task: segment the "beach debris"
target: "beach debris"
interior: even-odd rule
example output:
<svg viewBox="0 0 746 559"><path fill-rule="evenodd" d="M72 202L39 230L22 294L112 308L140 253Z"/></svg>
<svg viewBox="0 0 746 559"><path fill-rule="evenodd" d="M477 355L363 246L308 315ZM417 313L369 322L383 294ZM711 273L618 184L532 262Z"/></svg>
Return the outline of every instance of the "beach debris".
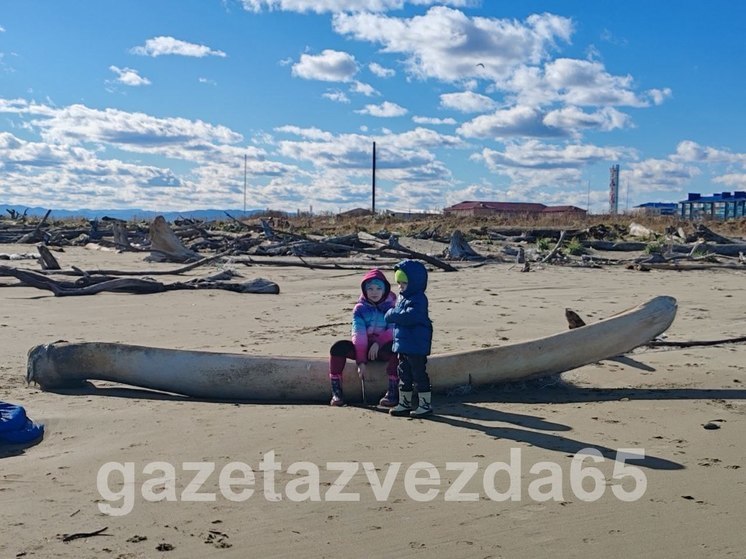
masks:
<svg viewBox="0 0 746 559"><path fill-rule="evenodd" d="M567 231L562 230L560 234L559 238L555 246L541 261L542 263L546 263L550 261L557 256L560 249L564 240Z"/></svg>
<svg viewBox="0 0 746 559"><path fill-rule="evenodd" d="M240 283L217 280L210 278L197 278L184 282L163 283L147 277L136 278L132 277L121 278L102 274L87 274L74 282L66 281L59 281L37 272L0 265L0 276L12 276L29 286L50 291L57 297L91 295L107 291L112 292L139 294L159 293L166 291L190 289L221 289L241 293L279 294L279 285L263 278L258 278Z"/></svg>
<svg viewBox="0 0 746 559"><path fill-rule="evenodd" d="M180 218L168 223L162 215L150 221L128 222L112 217L89 220L51 220L49 210L43 218L15 216L13 221L0 217L0 243L40 243L45 247L77 245L119 251L140 251L148 253L148 261L186 263L200 260L206 251L228 254L232 257L267 256L268 260L255 260L250 265L294 265L322 268L318 262L310 263L305 258L347 258L358 254L363 262L345 262L338 269L359 269L370 267L368 261L375 260L377 265L389 265L388 259L416 258L445 271L456 271L445 260L507 261L502 256L513 257L517 249L523 249L527 260L555 265L588 267L592 257L592 267L641 264L637 271L662 270L746 269L746 240L717 233L701 223L677 226L664 226L662 234L640 223L597 223L584 228L489 227L478 220L475 227L465 228L474 223L465 218L458 221L465 227L454 227L448 216L409 217L400 223L390 223L391 216L363 213L358 216L299 216L296 220L285 214L268 211L263 218L238 219L225 211L226 221L208 221ZM404 235L446 244L443 259L415 251L399 240ZM484 240L504 254L481 256L463 238L467 229L470 240ZM646 252L633 260L603 258L596 251ZM528 247L538 241L556 243L552 251L547 245L537 254ZM372 234L364 232L370 225L364 220L386 223ZM277 256L289 256L299 259L295 264L273 261ZM44 260L40 260L43 270L51 269ZM322 232L332 230L338 234L325 236ZM451 228L454 232L448 236L446 228ZM351 226L356 232L347 234ZM581 256L580 251L591 252Z"/></svg>
<svg viewBox="0 0 746 559"><path fill-rule="evenodd" d="M147 541L147 536L135 535L125 540L129 543L139 543L143 541Z"/></svg>
<svg viewBox="0 0 746 559"><path fill-rule="evenodd" d="M586 325L585 321L575 312L569 308L565 308L565 316L568 322L569 329L573 329L581 327Z"/></svg>
<svg viewBox="0 0 746 559"><path fill-rule="evenodd" d="M742 343L746 342L746 336L745 336L714 340L696 341L683 341L653 340L644 345L651 347L677 347L681 348L701 346L710 346L737 343Z"/></svg>
<svg viewBox="0 0 746 559"><path fill-rule="evenodd" d="M632 222L629 226L629 236L647 239L656 239L656 234L652 230L638 223Z"/></svg>
<svg viewBox="0 0 746 559"><path fill-rule="evenodd" d="M482 261L486 259L486 258L475 251L471 247L460 230L456 229L451 236L449 245L444 252L444 257L449 260L477 260Z"/></svg>
<svg viewBox="0 0 746 559"><path fill-rule="evenodd" d="M60 266L56 258L52 254L48 247L41 243L36 244L40 257L41 266L43 270L59 270Z"/></svg>
<svg viewBox="0 0 746 559"><path fill-rule="evenodd" d="M717 430L721 428L720 422L721 423L722 423L726 420L720 419L717 419L710 421L702 425L704 429L709 430Z"/></svg>
<svg viewBox="0 0 746 559"><path fill-rule="evenodd" d="M150 244L150 255L146 260L158 262L170 261L171 262L188 262L200 260L201 256L196 252L187 248L175 234L163 216L157 216L151 224L149 232Z"/></svg>
<svg viewBox="0 0 746 559"><path fill-rule="evenodd" d="M97 536L112 536L112 534L107 534L103 533L108 529L108 527L104 527L100 529L90 532L81 532L69 534L62 534L61 538L63 542L67 543L74 540L79 539Z"/></svg>
<svg viewBox="0 0 746 559"><path fill-rule="evenodd" d="M0 446L7 445L22 445L25 447L32 446L42 440L44 433L44 425L34 422L27 416L25 408L23 406L6 402L0 401Z"/></svg>

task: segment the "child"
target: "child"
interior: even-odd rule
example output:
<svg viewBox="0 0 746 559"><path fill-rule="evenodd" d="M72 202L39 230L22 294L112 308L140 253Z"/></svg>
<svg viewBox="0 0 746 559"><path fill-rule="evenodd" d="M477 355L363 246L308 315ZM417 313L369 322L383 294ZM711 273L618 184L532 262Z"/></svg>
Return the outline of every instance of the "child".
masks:
<svg viewBox="0 0 746 559"><path fill-rule="evenodd" d="M329 374L332 390L331 406L344 406L344 400L342 386L342 376L347 358L356 360L359 377L364 380L367 370L367 362L376 360L387 362L388 390L378 403L383 407L394 407L399 399L398 391L397 358L392 349L393 328L385 322L385 313L393 307L396 299L389 282L378 268L374 268L365 274L361 283L362 294L353 309L352 326L352 339L338 341L330 348Z"/></svg>
<svg viewBox="0 0 746 559"><path fill-rule="evenodd" d="M385 316L386 321L394 325L394 336L393 349L398 355L399 399L398 405L392 408L389 413L394 416L403 416L420 417L432 414L430 381L426 369L427 357L431 351L433 327L428 312L428 300L425 292L427 285L427 270L422 263L412 260L404 260L395 266L395 279L399 286L400 291L395 307L387 312ZM418 407L412 411L412 402L413 386L416 386L418 393Z"/></svg>

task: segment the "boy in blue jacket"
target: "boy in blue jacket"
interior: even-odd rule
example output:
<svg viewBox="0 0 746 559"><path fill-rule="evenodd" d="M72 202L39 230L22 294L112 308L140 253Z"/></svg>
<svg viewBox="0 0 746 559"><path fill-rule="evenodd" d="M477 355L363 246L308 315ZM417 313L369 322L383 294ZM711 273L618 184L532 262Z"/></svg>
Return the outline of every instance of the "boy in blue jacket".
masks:
<svg viewBox="0 0 746 559"><path fill-rule="evenodd" d="M428 312L428 300L425 294L428 274L424 264L414 260L405 260L394 266L395 278L400 290L395 307L386 312L385 320L394 325L393 351L398 354L399 403L388 412L393 416L403 416L420 417L432 414L430 381L426 369L427 357L431 351L433 327ZM418 405L416 409L412 409L413 386L416 386L418 394Z"/></svg>

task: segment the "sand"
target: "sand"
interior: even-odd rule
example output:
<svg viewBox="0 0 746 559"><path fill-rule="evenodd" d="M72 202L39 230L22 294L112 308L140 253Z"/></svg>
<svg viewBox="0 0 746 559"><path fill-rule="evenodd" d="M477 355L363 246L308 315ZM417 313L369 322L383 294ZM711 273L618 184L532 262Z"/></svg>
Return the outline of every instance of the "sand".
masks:
<svg viewBox="0 0 746 559"><path fill-rule="evenodd" d="M28 287L3 287L0 312L0 400L24 404L29 415L47 427L43 442L19 452L0 451L0 557L341 557L386 556L530 558L611 557L742 557L746 546L746 374L745 345L638 350L619 360L608 360L571 371L555 379L435 399L436 420L396 419L375 411L349 406L338 410L322 405L261 405L197 402L177 397L101 390L78 395L47 393L25 383L26 353L32 346L56 340L103 341L264 355L323 356L335 340L345 338L362 271L314 271L304 268L238 268L246 278L263 277L279 283L281 295L237 294L223 291L175 292L147 295L111 294L62 298ZM432 271L428 290L438 352L520 341L566 329L564 307L570 307L592 322L662 294L677 297L680 312L667 334L670 340L701 340L741 336L746 332L742 271L640 272L614 267L587 269L545 266L523 274L509 264L494 264L452 273ZM176 265L143 263L141 254L122 254L73 248L57 255L62 265L91 269L171 269ZM236 461L255 472L254 495L240 502L226 497L218 474ZM338 475L334 461L357 469L343 490L352 501L338 501L329 491ZM377 499L364 467L382 478L399 462L389 495ZM131 478L115 473L96 483L106 463L130 464ZM644 449L646 460L625 464L620 449ZM197 467L208 474L198 488L202 501L188 495ZM170 481L150 492L152 480L165 475L152 464L173 468ZM433 485L414 486L406 471L420 479L437 475ZM588 447L605 456L597 463L577 453ZM63 541L64 536L103 530L102 535ZM0 252L27 252L28 246L3 245ZM264 471L271 459L280 464L277 472ZM129 495L114 501L106 490ZM12 278L0 278L2 286L18 283ZM347 382L358 382L348 365ZM195 278L208 271L197 269L187 275Z"/></svg>

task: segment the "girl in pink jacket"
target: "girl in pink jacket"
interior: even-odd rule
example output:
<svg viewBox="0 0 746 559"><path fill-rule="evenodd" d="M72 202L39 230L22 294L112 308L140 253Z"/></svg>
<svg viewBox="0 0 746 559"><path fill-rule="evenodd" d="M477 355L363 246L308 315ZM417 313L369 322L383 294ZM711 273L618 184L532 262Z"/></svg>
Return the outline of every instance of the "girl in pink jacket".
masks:
<svg viewBox="0 0 746 559"><path fill-rule="evenodd" d="M340 340L333 344L330 350L329 371L332 393L331 406L344 406L342 383L343 372L347 359L354 359L357 365L358 375L364 380L368 361L383 361L387 363L386 371L388 376L388 389L378 405L392 407L398 403L397 355L392 352L393 327L385 322L385 313L395 305L396 297L391 291L390 283L379 269L375 268L365 274L361 283L361 294L353 310L351 340Z"/></svg>

